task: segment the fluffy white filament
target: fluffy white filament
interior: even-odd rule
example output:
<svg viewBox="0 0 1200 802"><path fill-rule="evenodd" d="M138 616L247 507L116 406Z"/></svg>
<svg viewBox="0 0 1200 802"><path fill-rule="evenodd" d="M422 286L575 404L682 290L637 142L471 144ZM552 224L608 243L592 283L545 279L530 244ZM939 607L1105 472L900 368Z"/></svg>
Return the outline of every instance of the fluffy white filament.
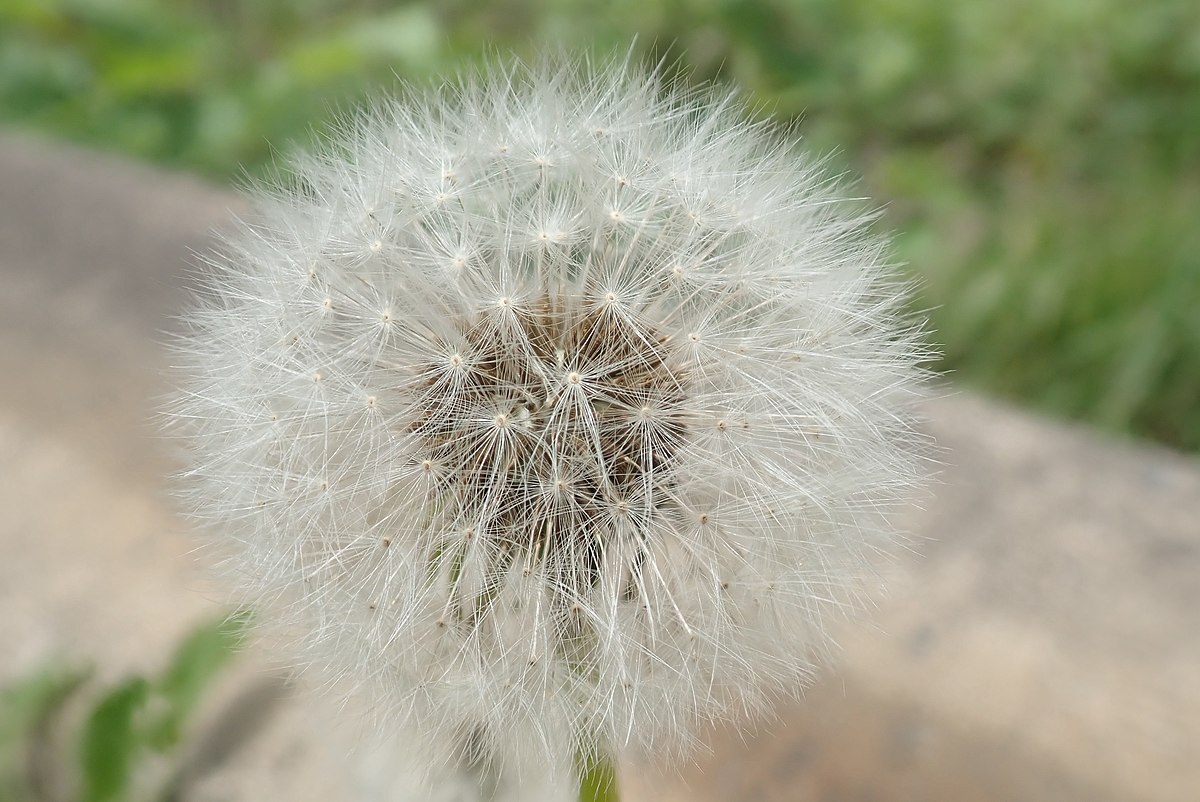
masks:
<svg viewBox="0 0 1200 802"><path fill-rule="evenodd" d="M906 498L922 468L909 416L920 382L920 331L898 312L903 297L865 214L791 141L744 119L744 106L733 95L682 89L620 60L576 67L551 58L536 65L492 66L446 86L382 105L353 122L325 151L294 164L294 181L259 193L259 214L210 259L207 294L190 314L182 348L188 379L173 418L186 427L193 458L186 480L194 513L237 547L233 565L252 598L291 627L316 663L370 693L379 718L412 728L434 750L450 745L503 766L569 767L580 752L682 754L707 721L759 714L807 681L829 644L825 624L858 600L872 554L896 541L885 514Z"/></svg>

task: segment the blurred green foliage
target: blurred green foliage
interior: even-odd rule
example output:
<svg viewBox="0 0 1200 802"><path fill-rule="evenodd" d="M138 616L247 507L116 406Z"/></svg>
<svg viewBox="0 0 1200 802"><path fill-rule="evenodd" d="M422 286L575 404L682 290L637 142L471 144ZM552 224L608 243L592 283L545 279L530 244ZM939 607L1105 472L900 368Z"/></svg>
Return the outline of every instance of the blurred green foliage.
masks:
<svg viewBox="0 0 1200 802"><path fill-rule="evenodd" d="M888 203L886 225L898 230L897 255L922 282L917 307L928 309L946 354L942 367L967 382L1057 413L1200 450L1200 4L1193 0L760 0L515 0L402 3L320 0L6 0L0 7L0 117L221 176L263 172L276 157L271 148L305 143L336 113L349 109L367 93L479 58L488 44L528 51L541 41L604 49L625 47L636 32L640 49L674 60L695 80L734 79L749 89L761 112L800 120L809 145L863 178L863 194Z"/></svg>
<svg viewBox="0 0 1200 802"><path fill-rule="evenodd" d="M238 614L198 628L177 649L165 671L156 677L131 676L108 688L96 688L89 682L90 672L50 667L0 689L0 802L41 802L68 798L88 802L168 802L177 798L182 775L181 748L184 734L199 701L233 655L250 620L248 614ZM70 707L76 702L83 702L83 718L76 735Z"/></svg>

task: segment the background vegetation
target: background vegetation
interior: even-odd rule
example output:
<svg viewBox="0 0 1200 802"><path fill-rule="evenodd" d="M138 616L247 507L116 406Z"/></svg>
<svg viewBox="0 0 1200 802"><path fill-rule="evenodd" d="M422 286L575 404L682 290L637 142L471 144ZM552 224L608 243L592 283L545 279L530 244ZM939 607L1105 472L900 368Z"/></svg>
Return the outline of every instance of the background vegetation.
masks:
<svg viewBox="0 0 1200 802"><path fill-rule="evenodd" d="M414 2L300 0L6 0L0 6L0 118L225 178L263 171L281 150L308 141L335 112L349 108L368 90L395 86L395 76L417 79L479 57L486 43L528 51L542 41L606 48L626 46L635 32L642 50L679 56L694 79L734 79L747 87L766 113L800 118L808 142L863 178L863 193L888 203L887 225L898 230L898 255L923 282L919 307L929 309L945 352L943 367L964 382L1058 413L1200 451L1200 4L1192 0L615 0L523 0Z"/></svg>
<svg viewBox="0 0 1200 802"><path fill-rule="evenodd" d="M111 685L94 681L90 669L53 665L0 688L0 802L179 802L203 751L193 748L205 739L193 722L197 708L234 655L249 622L249 614L240 613L199 626L177 648L164 669L156 676L128 676ZM236 752L229 732L209 732L207 741L223 741L220 758ZM211 769L216 749L203 756Z"/></svg>

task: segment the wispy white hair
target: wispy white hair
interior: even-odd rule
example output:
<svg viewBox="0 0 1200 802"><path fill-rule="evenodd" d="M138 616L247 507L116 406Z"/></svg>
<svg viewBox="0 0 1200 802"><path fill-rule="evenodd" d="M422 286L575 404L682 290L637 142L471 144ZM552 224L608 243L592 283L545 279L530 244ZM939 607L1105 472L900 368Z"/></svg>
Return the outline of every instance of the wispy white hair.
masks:
<svg viewBox="0 0 1200 802"><path fill-rule="evenodd" d="M292 179L257 191L258 214L208 259L206 292L189 313L180 351L187 378L172 418L186 430L193 460L185 476L191 511L236 552L230 564L253 602L297 636L312 661L370 696L380 722L413 729L431 749L455 749L503 768L544 767L568 772L580 753L686 754L707 721L758 716L809 680L830 646L826 625L860 601L874 555L898 542L888 514L908 498L923 469L911 406L921 387L921 326L903 315L904 291L868 214L789 135L748 120L743 100L719 89L687 89L623 58L575 63L561 56L530 64L494 62L434 90L413 89L360 115L319 153L296 161Z"/></svg>

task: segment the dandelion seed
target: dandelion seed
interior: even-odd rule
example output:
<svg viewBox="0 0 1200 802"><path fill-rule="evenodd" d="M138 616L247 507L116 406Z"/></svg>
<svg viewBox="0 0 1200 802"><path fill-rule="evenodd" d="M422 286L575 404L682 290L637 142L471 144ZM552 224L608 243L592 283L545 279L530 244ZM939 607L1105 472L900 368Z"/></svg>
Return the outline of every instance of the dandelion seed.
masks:
<svg viewBox="0 0 1200 802"><path fill-rule="evenodd" d="M261 217L212 257L209 294L188 315L192 330L180 344L190 372L175 417L193 446L187 493L194 514L240 550L232 564L248 591L299 636L312 661L370 694L393 721L502 767L547 766L570 772L579 753L684 755L711 720L768 713L777 694L797 692L830 648L825 625L856 605L873 555L897 541L885 513L905 501L923 470L910 413L920 387L921 330L902 315L903 293L863 210L841 200L820 166L716 90L686 90L622 61L580 67L550 58L533 66L494 66L406 103L385 103L348 126L331 152L297 162L295 186L262 189ZM614 153L630 170L614 174Z"/></svg>

